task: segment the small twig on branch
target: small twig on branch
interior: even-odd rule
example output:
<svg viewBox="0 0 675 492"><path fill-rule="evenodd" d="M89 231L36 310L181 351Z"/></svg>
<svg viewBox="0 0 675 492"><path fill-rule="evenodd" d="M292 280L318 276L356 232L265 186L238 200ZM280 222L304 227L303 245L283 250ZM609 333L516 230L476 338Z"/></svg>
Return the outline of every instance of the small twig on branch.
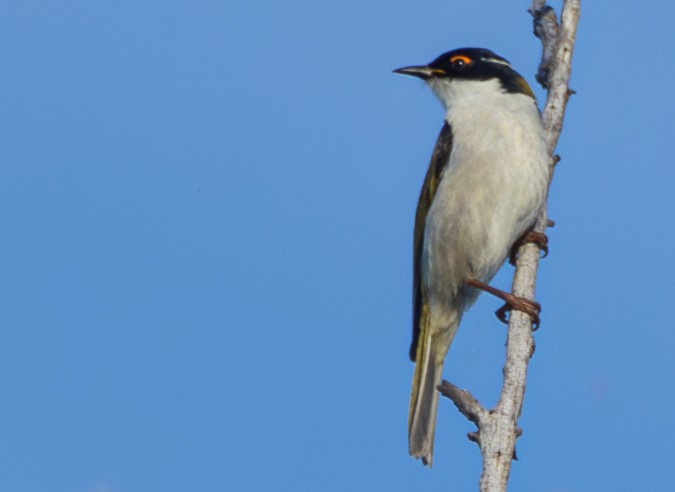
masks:
<svg viewBox="0 0 675 492"><path fill-rule="evenodd" d="M457 408L467 419L476 424L477 427L480 427L481 419L487 412L478 401L467 391L461 389L447 381L443 381L437 388L440 393L453 401L453 402Z"/></svg>
<svg viewBox="0 0 675 492"><path fill-rule="evenodd" d="M522 311L514 310L510 316L507 337L506 360L503 371L504 379L499 401L493 409L486 411L470 393L444 381L438 390L453 401L461 413L477 425L478 431L469 434L469 439L478 443L483 457L483 469L480 481L480 492L502 492L506 490L512 459L515 459L515 441L523 432L517 425L524 398L528 363L534 351L534 339L532 334L530 317ZM536 76L537 80L547 91L547 99L541 116L550 157L550 178L559 159L554 153L562 128L566 104L570 94L569 85L572 55L580 9L580 0L564 0L560 24L556 20L555 11L543 0L534 0L529 10L533 17L535 35L542 41L542 59ZM518 248L516 266L512 287L512 295L533 300L540 253L538 245L525 243ZM543 233L546 228L555 225L547 217L546 205L541 210L533 231Z"/></svg>
<svg viewBox="0 0 675 492"><path fill-rule="evenodd" d="M550 69L554 54L554 50L558 36L559 27L554 9L546 4L545 0L535 0L528 11L533 17L534 21L534 34L542 41L542 55L540 64L535 77L538 83L547 89Z"/></svg>

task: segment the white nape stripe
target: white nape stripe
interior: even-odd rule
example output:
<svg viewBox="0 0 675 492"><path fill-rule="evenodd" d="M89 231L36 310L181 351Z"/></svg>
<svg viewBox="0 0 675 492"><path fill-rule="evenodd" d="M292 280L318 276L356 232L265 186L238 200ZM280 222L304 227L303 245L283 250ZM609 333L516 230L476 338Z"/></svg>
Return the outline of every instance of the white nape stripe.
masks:
<svg viewBox="0 0 675 492"><path fill-rule="evenodd" d="M509 67L511 67L510 63L504 60L493 58L481 58L482 61L486 61L487 62L500 64L505 65Z"/></svg>

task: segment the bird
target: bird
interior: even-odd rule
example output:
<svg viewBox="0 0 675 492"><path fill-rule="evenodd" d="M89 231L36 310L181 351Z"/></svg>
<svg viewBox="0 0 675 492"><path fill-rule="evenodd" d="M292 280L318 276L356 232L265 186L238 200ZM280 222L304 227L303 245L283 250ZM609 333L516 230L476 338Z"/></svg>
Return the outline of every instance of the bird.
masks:
<svg viewBox="0 0 675 492"><path fill-rule="evenodd" d="M437 140L420 194L415 217L413 248L413 336L409 357L415 364L408 423L409 454L432 467L436 417L443 364L464 312L473 305L482 290L496 294L513 307L536 317L539 304L530 300L513 296L488 285L518 241L530 233L547 195L550 157L535 96L525 79L505 59L486 48L461 48L444 53L428 64L399 68L393 72L422 79L433 91L445 108L444 123Z"/></svg>

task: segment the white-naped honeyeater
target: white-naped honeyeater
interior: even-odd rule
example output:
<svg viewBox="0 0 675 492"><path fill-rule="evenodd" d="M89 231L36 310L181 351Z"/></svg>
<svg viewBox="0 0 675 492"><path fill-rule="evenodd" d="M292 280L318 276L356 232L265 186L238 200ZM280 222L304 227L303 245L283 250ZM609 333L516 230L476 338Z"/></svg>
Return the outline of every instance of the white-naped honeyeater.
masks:
<svg viewBox="0 0 675 492"><path fill-rule="evenodd" d="M504 263L515 243L531 229L546 197L549 172L549 157L535 97L527 82L513 69L507 60L486 49L463 48L444 53L428 65L399 68L394 72L419 77L428 84L445 107L445 122L436 143L418 202L414 231L413 286L413 338L409 355L415 366L409 414L409 453L430 467L432 463L438 392L444 360L464 312L475 302L480 292L475 286L489 282Z"/></svg>

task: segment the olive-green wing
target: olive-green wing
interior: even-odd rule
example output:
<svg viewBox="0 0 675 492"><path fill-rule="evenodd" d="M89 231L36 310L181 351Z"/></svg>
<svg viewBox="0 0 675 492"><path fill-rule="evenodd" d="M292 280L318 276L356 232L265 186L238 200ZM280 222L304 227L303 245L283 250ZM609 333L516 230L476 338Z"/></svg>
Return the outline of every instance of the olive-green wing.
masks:
<svg viewBox="0 0 675 492"><path fill-rule="evenodd" d="M452 144L452 131L450 125L446 121L438 137L420 195L417 208L414 231L413 260L413 334L410 352L410 359L415 362L418 340L421 329L420 323L424 302L420 276L422 251L425 225L428 212L442 177L443 172L449 161Z"/></svg>

